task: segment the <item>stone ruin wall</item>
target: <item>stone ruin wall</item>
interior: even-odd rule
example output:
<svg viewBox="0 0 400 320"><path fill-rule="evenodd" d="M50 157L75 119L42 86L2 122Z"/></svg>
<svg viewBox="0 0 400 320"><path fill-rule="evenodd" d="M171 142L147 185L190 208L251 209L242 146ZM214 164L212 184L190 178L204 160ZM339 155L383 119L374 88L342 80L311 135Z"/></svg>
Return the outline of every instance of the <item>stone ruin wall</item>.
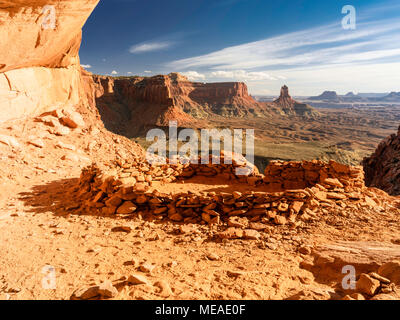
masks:
<svg viewBox="0 0 400 320"><path fill-rule="evenodd" d="M231 165L221 164L217 165L176 164L150 165L142 160L130 163L117 162L101 169L95 164L83 170L78 184L73 191L82 202L85 213L108 216L117 214L126 215L135 213L143 217L150 215L158 220L168 219L176 222L214 224L218 225L228 221L230 226L235 226L233 220L245 218L252 223L269 223L295 226L315 219L320 215L329 213L333 211L356 210L384 205L375 191L365 187L362 167L351 167L339 164L333 161L326 163L319 161L288 162L274 161L265 169L265 175L259 174L254 166L247 177L234 175L236 168L246 168L246 163L235 162ZM226 180L227 184L247 184L253 186L260 186L263 191L231 192L203 192L196 194L189 192L173 194L167 194L149 190L156 180L165 183L188 179L197 175L207 177L218 177Z"/></svg>
<svg viewBox="0 0 400 320"><path fill-rule="evenodd" d="M340 164L334 161L327 163L317 160L312 161L296 162L286 162L274 161L266 168L263 183L267 184L272 188L285 190L292 189L302 189L312 187L318 184L324 185L330 189L329 186L333 187L342 188L348 192L353 189L362 189L365 187L364 180L364 172L362 167L353 167Z"/></svg>

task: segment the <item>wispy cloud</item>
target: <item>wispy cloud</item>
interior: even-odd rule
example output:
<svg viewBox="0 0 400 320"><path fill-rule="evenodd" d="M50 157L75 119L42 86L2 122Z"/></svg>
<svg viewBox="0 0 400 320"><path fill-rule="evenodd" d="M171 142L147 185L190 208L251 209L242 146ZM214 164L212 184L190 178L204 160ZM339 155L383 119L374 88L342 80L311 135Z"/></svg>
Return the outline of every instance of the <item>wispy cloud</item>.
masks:
<svg viewBox="0 0 400 320"><path fill-rule="evenodd" d="M81 64L81 68L82 67L86 69L88 69L92 68L92 66L88 64Z"/></svg>
<svg viewBox="0 0 400 320"><path fill-rule="evenodd" d="M344 30L339 22L334 24L329 24L305 30L285 34L226 48L203 55L191 57L170 62L166 64L167 68L177 71L195 70L206 76L206 81L227 79L244 81L248 82L251 92L264 92L266 88L270 88L276 93L283 81L293 86L298 86L299 90L298 94L314 94L319 90L333 89L344 90L392 90L396 90L396 78L400 72L400 23L399 19L367 20L360 18L356 30Z"/></svg>
<svg viewBox="0 0 400 320"><path fill-rule="evenodd" d="M287 34L241 45L226 48L212 53L171 62L168 66L174 69L182 70L183 69L205 67L216 70L247 70L261 68L269 68L274 69L300 67L320 64L352 63L382 58L398 56L400 23L399 19L364 23L359 23L356 31L343 30L339 24L334 24Z"/></svg>
<svg viewBox="0 0 400 320"><path fill-rule="evenodd" d="M218 71L214 71L210 73L209 77L213 78L224 79L235 79L243 81L250 81L271 80L277 80L277 78L273 76L266 72L261 71L257 72L249 72L245 70L233 70L229 71L219 70Z"/></svg>
<svg viewBox="0 0 400 320"><path fill-rule="evenodd" d="M129 50L130 53L137 54L149 52L158 51L167 49L171 47L175 44L175 42L169 41L155 41L151 42L147 42L139 44L133 45Z"/></svg>
<svg viewBox="0 0 400 320"><path fill-rule="evenodd" d="M286 79L282 76L273 76L266 72L249 72L245 70L228 70L230 71L223 70L219 70L211 72L201 73L197 71L191 71L181 72L182 75L186 76L189 80L194 81L198 81L213 80L217 79L220 80L224 80L226 79L236 81L255 81L268 80L275 81L279 79Z"/></svg>

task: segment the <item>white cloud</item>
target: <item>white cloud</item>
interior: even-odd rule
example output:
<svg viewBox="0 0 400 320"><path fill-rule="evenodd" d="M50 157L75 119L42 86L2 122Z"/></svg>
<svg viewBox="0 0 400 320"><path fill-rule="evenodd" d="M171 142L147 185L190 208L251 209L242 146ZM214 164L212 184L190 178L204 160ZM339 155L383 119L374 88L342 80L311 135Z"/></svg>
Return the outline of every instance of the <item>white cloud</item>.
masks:
<svg viewBox="0 0 400 320"><path fill-rule="evenodd" d="M283 81L277 81L266 84L265 82L249 82L249 91L253 94L263 94L267 88L273 94L278 95L280 88L285 82L289 87L292 95L297 95L310 96L319 94L326 90L334 90L341 94L345 94L350 91L359 92L378 92L399 91L398 76L400 73L400 62L392 63L361 64L350 66L347 64L340 64L322 67L318 66L311 66L307 68L294 69L282 71L285 78Z"/></svg>
<svg viewBox="0 0 400 320"><path fill-rule="evenodd" d="M313 95L327 89L349 91L398 91L398 81L394 80L400 72L398 63L400 56L400 22L397 18L373 21L359 22L356 30L343 30L340 23L322 26L306 30L289 33L250 43L229 47L207 54L174 61L167 64L170 69L181 71L196 69L206 75L206 79L227 79L248 81L249 89L251 93L265 92L266 88L271 88L275 92L279 92L279 87L285 82L290 86L293 94Z"/></svg>
<svg viewBox="0 0 400 320"><path fill-rule="evenodd" d="M82 67L86 69L88 69L92 68L92 66L88 64L81 64L81 68Z"/></svg>
<svg viewBox="0 0 400 320"><path fill-rule="evenodd" d="M152 73L152 71L146 70L145 69L144 73L149 73L147 74Z"/></svg>
<svg viewBox="0 0 400 320"><path fill-rule="evenodd" d="M193 81L200 80L205 80L206 78L207 77L203 74L199 73L196 71L188 71L186 72L182 72L182 75L186 76L189 80Z"/></svg>
<svg viewBox="0 0 400 320"><path fill-rule="evenodd" d="M117 75L119 73L115 70L114 70L110 73L113 75Z"/></svg>
<svg viewBox="0 0 400 320"><path fill-rule="evenodd" d="M156 41L152 42L147 42L131 46L129 50L130 53L137 54L148 52L164 50L169 48L174 45L174 42L168 41Z"/></svg>
<svg viewBox="0 0 400 320"><path fill-rule="evenodd" d="M400 20L386 20L377 22L359 23L356 31L343 30L339 24L329 25L297 32L290 33L258 41L227 48L204 55L174 61L167 65L171 68L180 70L184 69L205 67L216 70L245 70L261 68L266 69L289 68L320 64L342 63L343 55L351 63L366 59L358 59L357 53L368 53L369 57L374 57L377 51L386 51L377 54L375 58L397 56L396 50L390 51L399 48L400 38Z"/></svg>
<svg viewBox="0 0 400 320"><path fill-rule="evenodd" d="M269 73L265 72L248 72L244 70L233 70L227 71L223 70L214 71L209 73L200 73L197 71L191 71L181 72L181 74L187 77L191 81L211 79L228 79L234 81L251 81L270 80L275 81L279 77L272 77Z"/></svg>
<svg viewBox="0 0 400 320"><path fill-rule="evenodd" d="M233 79L245 81L250 81L271 80L277 80L277 78L270 75L269 73L261 71L259 72L249 72L245 70L240 70L224 71L221 70L217 71L211 72L210 77L214 78L227 79Z"/></svg>

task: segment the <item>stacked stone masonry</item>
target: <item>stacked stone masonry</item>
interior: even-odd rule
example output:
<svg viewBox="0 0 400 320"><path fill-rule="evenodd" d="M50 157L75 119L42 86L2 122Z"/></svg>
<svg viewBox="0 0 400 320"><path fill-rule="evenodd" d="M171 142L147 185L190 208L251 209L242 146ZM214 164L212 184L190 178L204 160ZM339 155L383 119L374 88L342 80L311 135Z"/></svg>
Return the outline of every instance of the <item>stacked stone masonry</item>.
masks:
<svg viewBox="0 0 400 320"><path fill-rule="evenodd" d="M83 170L79 182L74 191L88 213L95 213L107 216L118 214L124 215L135 214L141 215L149 214L160 220L167 219L177 222L219 224L226 223L231 227L246 226L250 223L263 225L270 223L281 225L296 225L302 222L311 221L335 208L342 210L346 209L355 210L385 206L384 200L380 199L378 190L366 188L363 181L363 171L361 167L350 167L334 162L326 163L319 161L287 162L272 161L265 171L266 175L259 174L257 169L243 162L230 164L172 164L150 165L141 159L131 163L114 163L101 169L95 164ZM155 180L170 183L176 180L189 179L196 175L224 178L232 184L241 184L246 183L252 186L265 186L268 191L224 192L203 192L196 194L189 192L170 194L161 193L156 190L149 191ZM235 174L237 168L250 168L248 177L243 177ZM244 235L241 230L232 228L229 238L240 238Z"/></svg>

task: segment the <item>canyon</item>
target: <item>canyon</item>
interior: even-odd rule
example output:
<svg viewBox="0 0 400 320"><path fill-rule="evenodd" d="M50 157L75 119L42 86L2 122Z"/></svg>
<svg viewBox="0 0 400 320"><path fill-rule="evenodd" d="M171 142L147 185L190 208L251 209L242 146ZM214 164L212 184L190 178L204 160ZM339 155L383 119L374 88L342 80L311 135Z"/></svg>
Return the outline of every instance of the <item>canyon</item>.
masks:
<svg viewBox="0 0 400 320"><path fill-rule="evenodd" d="M195 299L400 300L400 199L398 193L399 134L393 134L400 121L397 109L315 109L290 97L288 86L283 86L279 98L271 102L257 102L250 94L245 83L194 83L178 73L148 77L111 77L91 74L80 66L79 51L83 26L99 0L18 0L0 2L0 43L4 49L0 54L0 214L0 300L43 299L77 299L176 300ZM144 147L136 143L149 128L164 128L170 120L177 120L180 127L255 128L258 154L263 166L250 165L242 156L221 152L221 159L233 158L233 163L201 164L167 161L161 164L151 164L146 161ZM350 289L342 287L343 267L354 266L356 287ZM42 28L48 12L43 10L46 5L55 5L57 17L54 29ZM49 270L54 272L55 286L49 287L43 284ZM246 168L247 175L236 175L236 168Z"/></svg>
<svg viewBox="0 0 400 320"><path fill-rule="evenodd" d="M172 73L168 75L160 75L152 77L127 77L117 78L93 75L95 85L94 88L98 106L101 114L104 114L103 120L110 129L125 127L130 129L123 134L130 136L144 132L152 126L168 126L169 120L176 120L179 126L204 127L208 125L205 120L215 118L215 116L231 118L258 117L269 117L285 115L316 116L317 112L307 105L298 103L291 98L287 90L282 92L281 98L272 103L259 103L249 95L247 85L241 82L221 83L207 83L191 82L184 76L177 73ZM134 119L135 123L129 123L129 119ZM152 113L144 112L146 110Z"/></svg>
<svg viewBox="0 0 400 320"><path fill-rule="evenodd" d="M397 128L400 117L398 111L399 107L371 107L329 108L316 109L305 103L297 101L291 97L288 86L283 86L279 98L269 102L256 101L248 92L247 85L239 82L225 83L202 83L189 81L185 76L175 73L150 77L116 77L93 75L83 70L90 85L88 92L94 92L91 99L93 107L98 109L102 120L108 130L135 140L145 148L151 144L146 140L146 133L153 128L167 129L170 120L176 120L180 128L193 128L197 130L204 128L231 128L255 129L256 140L255 145L256 164L262 172L271 159L292 160L332 159L350 165L358 165L363 159L374 151L377 144Z"/></svg>

